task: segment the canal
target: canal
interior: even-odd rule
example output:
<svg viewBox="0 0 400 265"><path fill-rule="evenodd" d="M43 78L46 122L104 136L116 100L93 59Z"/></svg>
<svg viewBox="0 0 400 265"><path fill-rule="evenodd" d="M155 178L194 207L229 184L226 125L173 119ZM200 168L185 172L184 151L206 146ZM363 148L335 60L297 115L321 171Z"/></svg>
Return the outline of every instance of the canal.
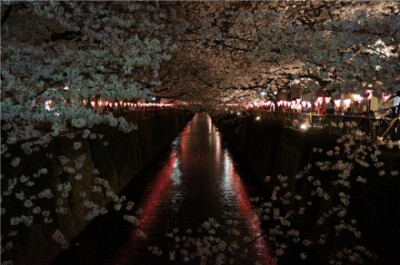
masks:
<svg viewBox="0 0 400 265"><path fill-rule="evenodd" d="M232 264L253 264L257 261L261 264L272 264L271 250L267 245L261 230L259 217L253 212L249 185L245 185L235 169L231 156L221 141L221 136L207 113L197 113L168 149L126 187L122 193L135 202L134 210L140 223L136 226L122 219L123 214L110 210L109 214L97 218L71 243L71 247L63 252L53 261L53 265L70 264L114 264L118 265L149 264L190 264L221 264L225 262Z"/></svg>
<svg viewBox="0 0 400 265"><path fill-rule="evenodd" d="M62 252L52 263L56 265L63 264L167 264L173 261L176 264L215 264L226 261L235 264L246 264L257 261L261 264L271 264L270 251L261 233L260 222L257 215L252 214L252 206L248 186L244 184L234 167L230 154L221 142L221 136L211 119L206 113L197 113L176 139L171 143L171 147L130 183L122 193L129 199L134 200L137 217L141 223L137 226L123 220L122 214L111 210L109 214L96 218L72 243L70 248Z"/></svg>

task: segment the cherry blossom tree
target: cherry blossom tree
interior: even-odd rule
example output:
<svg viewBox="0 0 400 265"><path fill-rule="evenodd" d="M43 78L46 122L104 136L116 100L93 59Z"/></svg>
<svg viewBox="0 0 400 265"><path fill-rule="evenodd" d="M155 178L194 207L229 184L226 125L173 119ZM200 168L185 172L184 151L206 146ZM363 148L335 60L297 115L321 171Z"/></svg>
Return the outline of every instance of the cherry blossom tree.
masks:
<svg viewBox="0 0 400 265"><path fill-rule="evenodd" d="M399 90L400 80L399 48L400 30L399 2L326 2L322 1L282 2L143 2L9 2L3 1L2 6L1 82L2 164L7 164L8 168L16 169L33 155L46 148L54 139L74 128L81 129L83 138L103 136L90 131L95 124L106 124L128 133L137 126L121 117L115 117L112 113L100 114L88 103L93 100L128 101L155 95L172 100L199 102L212 110L218 103L247 102L260 98L261 91L272 100L276 100L286 90L291 98L311 91L315 96L323 90L335 97L347 92L365 95L366 89L373 89L376 96L383 92L394 97ZM31 176L16 170L16 176L9 177L10 172L2 172L2 205L20 205L25 211L17 215L6 215L7 227L1 229L6 250L12 249L12 238L18 232L12 228L22 225L30 226L37 220L34 216L40 213L44 223L51 223L54 216L67 214L63 204L74 188L70 181L59 183L56 188L45 187L38 192L33 188L36 180L48 174L48 169L36 164ZM134 204L116 195L110 184L99 176L97 170L93 169L95 180L87 191L80 191L83 199L87 192L104 193L114 204L117 211L121 209L131 210ZM86 158L78 155L74 159L58 153L45 155L57 157L61 170L78 181L83 178L79 171ZM107 210L95 202L82 199L89 212L85 217L89 220L100 214L105 214ZM55 209L42 211L35 198L56 200ZM57 229L51 237L63 247L67 247L68 241ZM129 222L136 223L135 216L128 213L123 217ZM81 144L78 140L73 147L79 154ZM6 214L7 208L1 208L2 215ZM75 168L68 165L73 161ZM75 134L67 134L73 139Z"/></svg>
<svg viewBox="0 0 400 265"><path fill-rule="evenodd" d="M92 168L93 184L81 179L87 173L81 172L88 159L81 149L83 139L101 139L104 135L91 130L94 125L109 125L128 133L138 126L122 117L115 117L112 113L100 114L90 105L90 101L100 99L114 102L136 100L151 95L150 88L160 84L158 75L162 62L170 60L170 54L175 48L168 37L168 31L160 21L163 13L155 8L155 3L113 2L2 2L2 19L1 120L2 137L1 144L2 166L1 178L2 188L2 257L10 258L7 251L12 250L14 237L22 230L38 223L51 224L55 218L68 215L68 199L78 194L89 213L81 218L88 220L108 212L101 203L96 202L90 194L102 194L117 205L115 209L119 211L125 198L119 198L107 181L102 178L96 168ZM76 153L48 148L55 137L75 139L72 148ZM55 160L60 174L55 176L42 164L31 164L39 155L44 157L38 161ZM68 241L58 228L51 237L63 248L68 247ZM54 207L47 209L52 203L45 200L54 202ZM58 179L59 175L69 176ZM83 188L79 191L75 186Z"/></svg>
<svg viewBox="0 0 400 265"><path fill-rule="evenodd" d="M173 91L178 96L195 94L208 100L238 100L248 95L252 98L259 96L259 91L266 91L271 99L275 98L275 91L288 90L296 95L299 88L303 93L325 90L332 92L334 97L346 92L356 92L364 96L366 88L371 84L376 96L381 92L395 94L399 86L398 42L399 36L399 3L389 2L364 3L360 2L320 2L298 2L294 3L280 2L201 3L169 4L164 4L173 11L166 21L174 25L175 38L180 41L179 54L174 54L174 60L180 63L170 65L169 74L159 91L163 94ZM215 97L214 92L220 93L220 97ZM180 75L175 77L174 72Z"/></svg>

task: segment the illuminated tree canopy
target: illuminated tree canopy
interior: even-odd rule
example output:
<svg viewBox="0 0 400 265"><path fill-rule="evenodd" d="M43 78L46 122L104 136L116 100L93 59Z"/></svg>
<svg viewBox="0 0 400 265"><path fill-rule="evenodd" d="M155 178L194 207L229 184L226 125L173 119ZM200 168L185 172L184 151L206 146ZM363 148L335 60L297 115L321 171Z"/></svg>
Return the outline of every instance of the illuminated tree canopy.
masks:
<svg viewBox="0 0 400 265"><path fill-rule="evenodd" d="M372 84L376 90L398 90L400 69L398 57L400 32L399 4L395 2L301 2L212 2L113 3L109 2L85 3L68 2L60 3L18 3L5 6L3 23L6 27L3 42L3 76L5 89L18 82L35 88L36 92L30 91L29 99L51 88L69 86L78 98L98 97L126 99L144 97L152 90L155 94L166 98L192 100L225 102L239 99L243 96L254 98L260 90L272 91L295 87L305 92L326 89L333 92L335 97L344 92L362 90L366 84ZM36 26L36 32L25 32L20 25L14 25L13 19L25 20ZM15 72L19 63L18 71L31 68L35 73L21 79L23 74ZM83 91L77 92L78 84Z"/></svg>
<svg viewBox="0 0 400 265"><path fill-rule="evenodd" d="M63 134L74 140L73 149L78 153L82 145L80 137L101 139L103 135L92 129L94 125L109 125L127 133L137 129L137 125L106 111L102 113L91 106L90 101L103 100L113 102L142 102L154 98L183 104L198 103L212 112L218 104L251 102L260 98L261 91L269 100L278 101L283 95L293 100L306 93L315 98L323 93L337 99L349 92L365 95L367 89L372 89L378 97L382 92L393 97L400 92L400 3L393 1L334 1L186 2L164 1L159 2L99 1L1 1L1 8L1 131L1 145L2 165L6 163L12 176L2 175L2 205L22 206L23 211L17 216L10 213L2 206L1 213L7 225L2 227L5 242L10 242L22 225L29 227L38 219L34 216L42 211L38 199L57 200L57 207L43 213L40 220L47 224L52 222L52 217L68 214L61 204L73 195L74 184L82 179L81 170L86 158L76 153L72 158L56 152L46 154L48 159L57 159L60 173L68 177L55 188L50 186L37 192L35 183L53 178L46 176L50 171L40 165L33 165L34 173L14 171L34 154L42 154L52 141ZM100 176L97 169L93 168L94 182L88 191L101 193L116 204L115 209L120 210L123 205L131 211L134 203L117 196L108 182ZM81 199L89 209L85 221L107 212L104 207ZM64 248L69 242L57 228L52 238ZM138 222L134 215L128 213L123 217L132 224ZM353 157L351 161L340 169L352 168ZM367 152L373 152L381 147L373 146ZM387 144L391 150L394 144L390 139ZM346 140L354 144L352 136ZM364 135L362 141L371 139ZM79 129L80 135L72 133Z"/></svg>
<svg viewBox="0 0 400 265"><path fill-rule="evenodd" d="M305 92L314 92L325 89L333 92L336 97L345 92L364 92L366 84L372 84L377 91L396 91L399 87L399 75L400 67L398 58L400 30L399 4L394 2L314 2L258 2L182 4L172 4L174 14L178 13L177 19L171 18L170 23L174 24L180 45L172 59L180 62L168 64L168 72L171 76L163 85L162 91L176 91L175 95L204 95L206 100L229 101L236 100L243 96L255 97L254 91L266 90L268 92L295 87ZM273 98L274 93L268 93Z"/></svg>

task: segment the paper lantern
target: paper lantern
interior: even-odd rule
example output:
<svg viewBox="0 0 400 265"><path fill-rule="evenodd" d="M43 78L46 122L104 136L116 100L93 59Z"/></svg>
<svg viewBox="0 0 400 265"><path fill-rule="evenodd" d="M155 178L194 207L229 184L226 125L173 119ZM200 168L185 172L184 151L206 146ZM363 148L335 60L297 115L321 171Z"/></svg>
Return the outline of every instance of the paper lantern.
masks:
<svg viewBox="0 0 400 265"><path fill-rule="evenodd" d="M316 100L316 101L318 105L322 105L323 101L323 97L318 97Z"/></svg>
<svg viewBox="0 0 400 265"><path fill-rule="evenodd" d="M331 97L325 97L325 104L329 104L331 100Z"/></svg>
<svg viewBox="0 0 400 265"><path fill-rule="evenodd" d="M359 109L362 101L363 101L363 97L359 95L358 96L356 100L359 104L358 107Z"/></svg>
<svg viewBox="0 0 400 265"><path fill-rule="evenodd" d="M371 100L373 96L374 90L366 90L367 100L370 101Z"/></svg>
<svg viewBox="0 0 400 265"><path fill-rule="evenodd" d="M384 94L386 93L382 92L382 96L383 102L385 102L389 100L391 96L391 93L390 93L386 95Z"/></svg>
<svg viewBox="0 0 400 265"><path fill-rule="evenodd" d="M351 101L351 99L345 99L344 101L343 99L343 104L346 109L350 107Z"/></svg>
<svg viewBox="0 0 400 265"><path fill-rule="evenodd" d="M341 104L341 100L339 98L338 100L334 100L334 105L335 105L337 109L339 109Z"/></svg>

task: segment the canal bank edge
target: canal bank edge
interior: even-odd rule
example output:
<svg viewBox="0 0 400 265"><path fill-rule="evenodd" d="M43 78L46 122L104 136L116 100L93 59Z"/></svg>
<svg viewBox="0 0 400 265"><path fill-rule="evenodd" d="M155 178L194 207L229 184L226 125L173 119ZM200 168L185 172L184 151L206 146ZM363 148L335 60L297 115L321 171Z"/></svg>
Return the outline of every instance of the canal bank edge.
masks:
<svg viewBox="0 0 400 265"><path fill-rule="evenodd" d="M151 113L139 112L131 112L125 115L126 119L138 125L138 129L129 133L124 133L115 128L102 125L91 129L91 133L103 134L102 139L83 138L79 135L72 140L62 136L56 139L42 152L49 153L55 151L60 154L64 154L72 160L82 155L86 156L85 162L80 172L83 178L79 181L73 178L75 174L65 174L59 175L61 165L56 156L43 161L44 154L35 156L28 165L23 165L19 170L26 171L35 168L38 164L47 167L49 173L42 177L47 184L57 189L57 185L68 180L76 187L71 191L69 199L65 200L63 207L68 210L68 215L56 216L51 224L34 223L31 228L20 232L18 241L14 242L14 249L12 258L15 264L43 265L48 264L57 256L61 249L52 239L52 235L56 229L61 230L68 242L73 239L91 222L84 219L89 209L83 205L83 199L80 195L80 187L92 185L97 175L93 173L94 168L98 170L101 177L108 180L110 185L116 193L120 192L160 150L176 136L193 116L190 112L171 110L159 110ZM100 207L105 206L110 202L110 198L98 193L88 193L85 199L96 202ZM80 153L73 149L73 145L77 141L81 141ZM48 203L55 207L56 201ZM13 175L19 175L15 171ZM38 186L38 192L42 188ZM18 212L18 208L12 211ZM103 145L106 140L107 146Z"/></svg>
<svg viewBox="0 0 400 265"><path fill-rule="evenodd" d="M289 176L288 185L295 191L297 187L304 192L294 176L308 164L315 162L319 155L313 153L313 149L332 150L337 144L336 140L343 135L343 129L338 130L330 127L302 132L285 127L281 121L273 120L259 120L253 115L238 117L232 114L227 114L213 119L229 149L238 164L240 169L248 172L246 181L256 184L259 190L269 197L273 188L277 183L276 176L280 174ZM356 175L362 175L368 179L368 183L362 188L356 185L350 190L351 200L350 215L356 218L358 227L362 233L363 243L370 249L378 255L378 259L373 264L390 264L400 261L400 256L398 251L400 231L396 229L397 225L396 221L400 215L400 208L398 203L400 183L400 179L396 176L381 177L373 174L366 169L365 175L355 171L351 174ZM400 150L383 148L381 157L388 171L400 169ZM314 231L318 224L310 224L299 225L298 229L305 230L305 234L310 237L314 237ZM319 216L327 209L314 205L313 216ZM325 253L319 248L315 248L320 257L327 258ZM271 181L267 183L263 182L266 176L271 176Z"/></svg>

